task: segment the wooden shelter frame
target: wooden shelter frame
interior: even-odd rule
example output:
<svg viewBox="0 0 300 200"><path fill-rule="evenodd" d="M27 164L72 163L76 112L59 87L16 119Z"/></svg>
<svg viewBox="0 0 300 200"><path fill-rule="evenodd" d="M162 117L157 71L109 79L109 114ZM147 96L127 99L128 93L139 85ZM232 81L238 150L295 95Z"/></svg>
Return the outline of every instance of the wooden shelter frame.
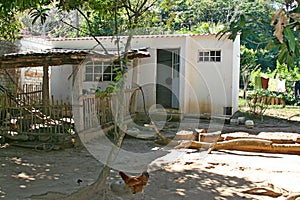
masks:
<svg viewBox="0 0 300 200"><path fill-rule="evenodd" d="M93 50L86 50L64 49L47 49L47 50L23 52L6 54L0 56L0 69L11 69L31 67L43 67L43 76L42 101L43 105L48 105L50 97L49 86L49 67L54 66L71 65L79 67L85 60L89 56L98 61L114 61L120 59L120 56L112 52L108 54L106 53ZM131 59L137 58L150 57L150 55L146 48L142 48L140 49L135 49L128 52L128 58ZM72 74L75 74L74 70Z"/></svg>

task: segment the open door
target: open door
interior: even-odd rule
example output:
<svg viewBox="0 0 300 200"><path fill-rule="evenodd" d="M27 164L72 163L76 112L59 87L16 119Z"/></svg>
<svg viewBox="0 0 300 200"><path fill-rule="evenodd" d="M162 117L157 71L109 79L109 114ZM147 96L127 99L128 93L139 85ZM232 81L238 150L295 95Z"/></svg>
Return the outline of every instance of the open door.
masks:
<svg viewBox="0 0 300 200"><path fill-rule="evenodd" d="M179 53L179 49L157 49L157 65L156 100L156 104L161 104L164 108L175 109L179 109L179 87L180 85L179 80L180 60Z"/></svg>

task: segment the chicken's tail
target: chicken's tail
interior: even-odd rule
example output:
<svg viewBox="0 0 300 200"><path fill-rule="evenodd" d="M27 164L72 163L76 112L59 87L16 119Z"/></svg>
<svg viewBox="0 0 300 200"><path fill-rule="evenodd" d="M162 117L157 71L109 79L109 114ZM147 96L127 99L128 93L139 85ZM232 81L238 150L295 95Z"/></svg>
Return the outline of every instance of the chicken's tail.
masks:
<svg viewBox="0 0 300 200"><path fill-rule="evenodd" d="M119 174L125 182L126 182L126 180L130 177L123 172L121 171L120 170Z"/></svg>

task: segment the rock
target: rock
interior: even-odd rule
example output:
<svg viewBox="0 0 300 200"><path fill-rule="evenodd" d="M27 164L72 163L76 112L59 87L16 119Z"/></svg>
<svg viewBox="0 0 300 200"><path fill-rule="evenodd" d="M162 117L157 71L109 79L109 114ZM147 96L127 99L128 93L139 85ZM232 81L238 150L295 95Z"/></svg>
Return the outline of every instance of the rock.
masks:
<svg viewBox="0 0 300 200"><path fill-rule="evenodd" d="M239 125L239 120L237 119L230 119L230 124L233 125Z"/></svg>
<svg viewBox="0 0 300 200"><path fill-rule="evenodd" d="M252 120L246 120L245 123L246 127L249 128L254 128L254 121Z"/></svg>
<svg viewBox="0 0 300 200"><path fill-rule="evenodd" d="M120 196L122 195L131 193L130 189L127 186L124 182L123 180L116 180L110 183L110 188L113 193Z"/></svg>
<svg viewBox="0 0 300 200"><path fill-rule="evenodd" d="M238 117L238 120L239 124L245 124L246 118L244 117Z"/></svg>

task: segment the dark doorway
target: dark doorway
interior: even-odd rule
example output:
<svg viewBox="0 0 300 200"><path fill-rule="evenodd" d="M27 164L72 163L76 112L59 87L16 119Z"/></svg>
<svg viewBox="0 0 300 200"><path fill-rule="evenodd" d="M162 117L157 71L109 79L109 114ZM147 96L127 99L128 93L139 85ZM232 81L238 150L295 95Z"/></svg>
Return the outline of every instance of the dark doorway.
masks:
<svg viewBox="0 0 300 200"><path fill-rule="evenodd" d="M156 100L156 104L161 104L164 108L179 109L179 74L180 64L179 49L158 49L157 52L157 65Z"/></svg>

